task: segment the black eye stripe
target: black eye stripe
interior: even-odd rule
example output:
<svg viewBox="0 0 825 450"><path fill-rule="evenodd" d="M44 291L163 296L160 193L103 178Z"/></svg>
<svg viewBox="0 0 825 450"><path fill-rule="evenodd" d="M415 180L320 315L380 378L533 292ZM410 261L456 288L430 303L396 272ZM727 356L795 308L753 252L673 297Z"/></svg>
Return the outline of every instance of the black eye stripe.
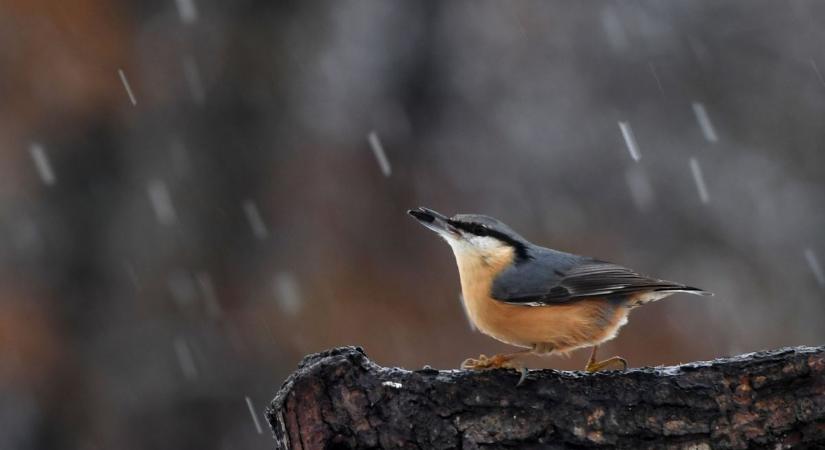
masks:
<svg viewBox="0 0 825 450"><path fill-rule="evenodd" d="M500 231L492 229L484 225L473 222L462 222L457 220L449 219L447 223L460 230L479 236L490 236L499 240L513 247L517 256L517 263L526 260L531 259L525 244Z"/></svg>
<svg viewBox="0 0 825 450"><path fill-rule="evenodd" d="M482 224L471 222L463 222L452 220L447 221L455 227L469 233L479 236L490 236L497 237L502 234L495 231Z"/></svg>

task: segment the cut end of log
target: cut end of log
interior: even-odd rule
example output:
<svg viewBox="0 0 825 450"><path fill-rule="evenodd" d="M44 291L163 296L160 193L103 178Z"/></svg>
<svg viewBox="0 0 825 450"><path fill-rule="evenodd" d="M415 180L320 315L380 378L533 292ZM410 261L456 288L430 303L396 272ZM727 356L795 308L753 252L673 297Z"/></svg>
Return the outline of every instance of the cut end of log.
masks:
<svg viewBox="0 0 825 450"><path fill-rule="evenodd" d="M812 448L825 446L825 347L796 347L669 367L644 368L592 374L551 370L532 370L520 386L516 386L520 373L504 369L481 371L420 369L414 371L382 367L372 362L360 347L341 347L306 356L295 372L286 380L265 413L279 449L431 448L435 449L612 447L625 448Z"/></svg>

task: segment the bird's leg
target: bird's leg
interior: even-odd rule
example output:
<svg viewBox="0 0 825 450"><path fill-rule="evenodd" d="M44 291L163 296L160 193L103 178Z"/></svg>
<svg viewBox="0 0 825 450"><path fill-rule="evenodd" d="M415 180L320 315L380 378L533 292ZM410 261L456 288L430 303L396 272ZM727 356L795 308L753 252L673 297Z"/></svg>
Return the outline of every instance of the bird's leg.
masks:
<svg viewBox="0 0 825 450"><path fill-rule="evenodd" d="M596 354L598 349L598 345L594 345L590 356L586 366L584 370L591 373L596 372L614 363L619 363L623 366L622 370L626 370L628 365L626 359L616 356L600 361L596 362Z"/></svg>

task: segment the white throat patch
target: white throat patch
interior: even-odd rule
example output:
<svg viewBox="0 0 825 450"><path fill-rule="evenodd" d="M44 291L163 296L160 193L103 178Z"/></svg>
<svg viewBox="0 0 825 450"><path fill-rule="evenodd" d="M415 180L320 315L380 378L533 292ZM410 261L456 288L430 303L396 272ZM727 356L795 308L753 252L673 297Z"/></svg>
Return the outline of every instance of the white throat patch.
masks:
<svg viewBox="0 0 825 450"><path fill-rule="evenodd" d="M506 244L493 237L487 236L479 236L471 235L464 238L457 239L447 235L443 235L445 239L452 248L456 254L483 254L500 248L507 245Z"/></svg>

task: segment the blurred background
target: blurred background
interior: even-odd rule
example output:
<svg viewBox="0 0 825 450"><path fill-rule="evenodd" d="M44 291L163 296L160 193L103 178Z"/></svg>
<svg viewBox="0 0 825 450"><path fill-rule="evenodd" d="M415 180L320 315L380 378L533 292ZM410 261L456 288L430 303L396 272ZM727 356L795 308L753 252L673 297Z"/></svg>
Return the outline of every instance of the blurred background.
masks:
<svg viewBox="0 0 825 450"><path fill-rule="evenodd" d="M265 449L274 445L261 412L303 355L339 345L358 344L379 364L452 369L467 357L509 349L469 328L460 304L458 275L449 246L404 214L419 204L447 213L483 213L499 217L533 242L630 266L642 272L702 287L718 294L710 299L680 295L635 311L619 337L603 347L602 356L623 355L634 366L670 364L791 345L816 345L825 342L825 209L825 27L825 4L814 0L713 2L605 1L591 2L277 1L154 0L145 2L1 0L0 13L0 449ZM587 350L569 356L529 360L530 367L583 368Z"/></svg>

